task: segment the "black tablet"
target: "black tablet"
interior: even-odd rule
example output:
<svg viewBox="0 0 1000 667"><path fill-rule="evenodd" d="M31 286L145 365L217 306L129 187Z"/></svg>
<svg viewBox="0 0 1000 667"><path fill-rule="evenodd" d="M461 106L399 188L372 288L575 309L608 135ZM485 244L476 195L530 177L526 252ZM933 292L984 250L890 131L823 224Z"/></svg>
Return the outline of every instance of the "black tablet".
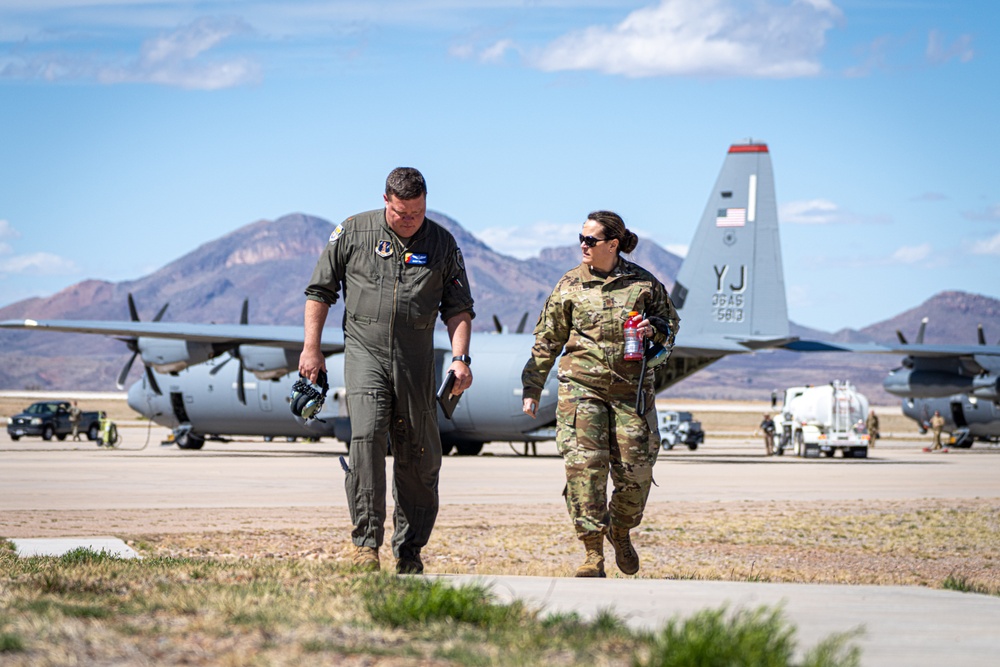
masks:
<svg viewBox="0 0 1000 667"><path fill-rule="evenodd" d="M452 394L456 378L453 371L449 371L437 393L437 399L446 418L451 419L455 408L460 398L460 394Z"/></svg>

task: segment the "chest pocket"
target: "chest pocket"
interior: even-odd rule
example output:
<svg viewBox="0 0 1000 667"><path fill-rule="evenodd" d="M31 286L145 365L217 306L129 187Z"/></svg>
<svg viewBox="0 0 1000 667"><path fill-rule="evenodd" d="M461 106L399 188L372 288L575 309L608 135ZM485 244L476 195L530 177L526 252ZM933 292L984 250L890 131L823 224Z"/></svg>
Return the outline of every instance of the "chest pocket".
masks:
<svg viewBox="0 0 1000 667"><path fill-rule="evenodd" d="M413 329L428 329L434 326L441 302L444 284L446 264L443 257L435 257L429 254L412 253L409 265L404 261L401 266L401 295L404 301L400 306L400 314L405 313L405 323Z"/></svg>
<svg viewBox="0 0 1000 667"><path fill-rule="evenodd" d="M374 323L379 321L381 303L383 299L382 290L385 278L383 274L371 266L369 266L360 271L348 272L345 287L345 306L347 315L353 320L368 323Z"/></svg>

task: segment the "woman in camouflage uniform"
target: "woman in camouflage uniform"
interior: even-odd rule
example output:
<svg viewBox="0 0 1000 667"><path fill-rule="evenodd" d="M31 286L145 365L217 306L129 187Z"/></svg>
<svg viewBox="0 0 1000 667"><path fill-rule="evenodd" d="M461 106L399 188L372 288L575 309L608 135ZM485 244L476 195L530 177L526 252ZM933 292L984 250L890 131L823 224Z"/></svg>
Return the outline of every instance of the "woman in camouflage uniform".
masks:
<svg viewBox="0 0 1000 667"><path fill-rule="evenodd" d="M562 277L545 303L534 331L536 337L531 356L522 373L523 412L535 417L543 385L558 356L564 351L558 371L557 444L565 463L567 482L564 496L578 537L585 543L586 559L576 572L577 577L604 577L603 539L606 534L615 551L617 565L623 573L633 574L639 570L639 561L628 532L640 524L659 447L651 372L644 380L645 414L637 414L637 398L641 361L625 361L623 325L631 310L646 315L638 327L641 336L671 347L680 322L665 289L651 273L619 256L635 249L638 240L617 214L605 210L590 213L580 236L582 263ZM606 498L609 472L614 488L610 502Z"/></svg>

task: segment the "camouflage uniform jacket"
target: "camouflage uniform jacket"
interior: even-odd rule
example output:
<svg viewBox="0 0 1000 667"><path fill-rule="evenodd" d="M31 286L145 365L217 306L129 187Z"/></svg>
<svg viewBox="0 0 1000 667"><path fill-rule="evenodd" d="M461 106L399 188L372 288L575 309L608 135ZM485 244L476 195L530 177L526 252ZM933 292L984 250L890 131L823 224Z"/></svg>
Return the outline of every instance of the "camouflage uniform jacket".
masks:
<svg viewBox="0 0 1000 667"><path fill-rule="evenodd" d="M534 331L535 339L531 357L522 374L523 397L538 400L549 372L558 356L566 349L559 366L559 383L572 382L579 393L607 399L611 387L628 388L634 394L640 371L641 362L624 360L625 344L623 326L631 310L652 318L656 329L653 341L672 347L679 325L679 318L664 287L649 271L620 257L618 264L606 278L594 274L588 265L582 264L566 273L556 285L543 307ZM648 371L646 378L647 387L652 389L653 373Z"/></svg>

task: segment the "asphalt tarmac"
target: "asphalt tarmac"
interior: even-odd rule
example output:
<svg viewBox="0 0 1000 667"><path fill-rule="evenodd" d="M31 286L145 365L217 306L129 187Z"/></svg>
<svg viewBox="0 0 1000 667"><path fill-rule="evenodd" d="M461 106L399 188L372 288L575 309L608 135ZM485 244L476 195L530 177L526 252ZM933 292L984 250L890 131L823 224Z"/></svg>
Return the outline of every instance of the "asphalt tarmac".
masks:
<svg viewBox="0 0 1000 667"><path fill-rule="evenodd" d="M76 510L182 508L193 510L344 506L339 457L347 452L338 442L208 442L200 452L161 446L166 430L122 427L124 441L118 449L104 450L89 442L23 440L15 442L0 434L0 536L17 538L96 537L60 534L58 525L23 526L7 519L23 511L72 512ZM672 617L723 605L736 608L781 604L796 627L800 646L812 646L832 633L864 630L855 642L863 649L862 665L996 665L1000 647L1000 597L913 587L675 581L618 578L603 580L495 576L484 578L498 595L525 599L553 611L575 611L587 617L610 607L636 627L656 628ZM1000 448L979 444L970 450L925 454L919 441L881 442L868 459L765 457L758 443L737 439L709 440L699 451L662 451L649 502L771 500L878 500L992 498L1000 496ZM444 462L441 481L442 513L448 505L559 503L564 471L552 443L541 443L537 457L520 455L523 447L494 442L478 457L449 457ZM446 580L460 582L483 578L446 576Z"/></svg>

